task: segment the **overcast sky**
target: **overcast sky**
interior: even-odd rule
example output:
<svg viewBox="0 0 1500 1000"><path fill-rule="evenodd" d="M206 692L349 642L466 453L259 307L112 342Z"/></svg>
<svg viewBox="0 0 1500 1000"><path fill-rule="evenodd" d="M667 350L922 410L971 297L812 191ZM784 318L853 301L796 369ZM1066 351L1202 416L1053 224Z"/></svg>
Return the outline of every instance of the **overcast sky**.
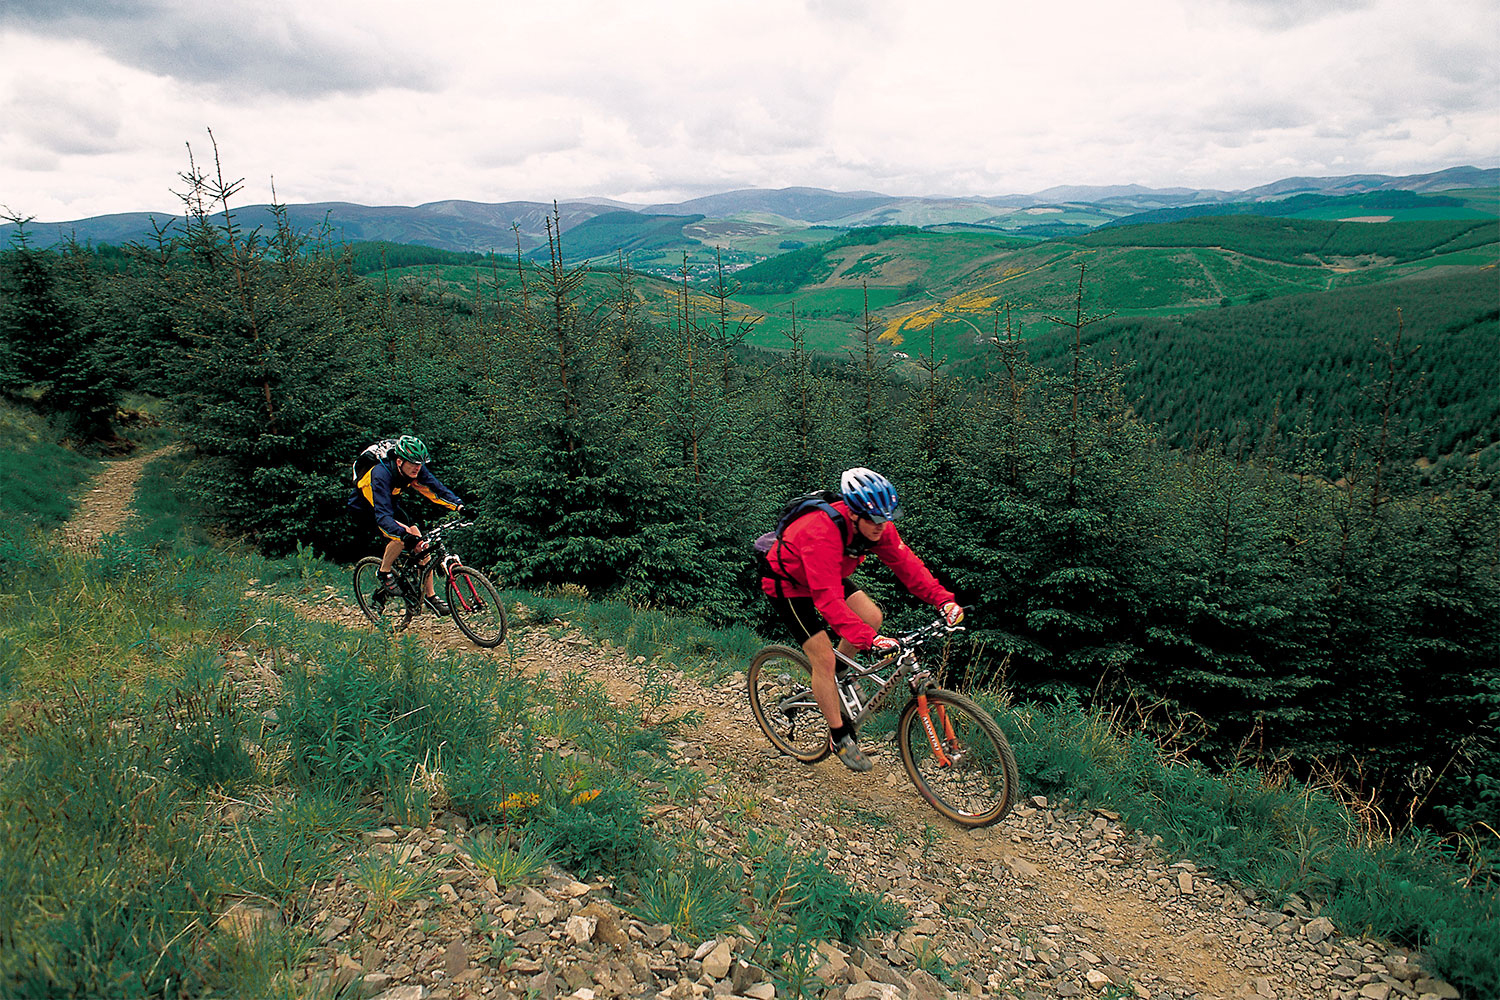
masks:
<svg viewBox="0 0 1500 1000"><path fill-rule="evenodd" d="M1426 172L1456 165L1500 166L1500 4L1492 0L1078 0L1057 3L951 0L526 0L0 0L0 206L46 223L138 209L176 213L189 144L202 164L212 128L228 177L246 179L240 204L279 200L412 205L451 198L490 202L599 196L649 204L746 187L810 186L904 195L1023 194L1060 184L1135 184L1239 190L1288 176Z"/></svg>

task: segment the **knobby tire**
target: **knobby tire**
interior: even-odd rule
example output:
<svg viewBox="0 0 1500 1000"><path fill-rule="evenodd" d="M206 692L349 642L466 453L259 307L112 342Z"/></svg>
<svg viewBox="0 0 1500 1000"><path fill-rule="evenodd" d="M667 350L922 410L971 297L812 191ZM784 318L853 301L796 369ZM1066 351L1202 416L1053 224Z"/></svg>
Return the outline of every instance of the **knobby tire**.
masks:
<svg viewBox="0 0 1500 1000"><path fill-rule="evenodd" d="M483 648L494 648L504 640L508 628L504 606L497 590L484 574L468 566L457 566L447 581L446 599L456 624L471 641Z"/></svg>
<svg viewBox="0 0 1500 1000"><path fill-rule="evenodd" d="M761 649L753 659L747 674L748 695L755 720L768 739L781 751L804 763L816 763L830 754L828 728L811 690L811 667L804 653L790 647L776 645Z"/></svg>
<svg viewBox="0 0 1500 1000"><path fill-rule="evenodd" d="M405 601L400 594L393 595L386 600L383 606L373 597L380 585L377 575L381 561L379 557L369 556L359 560L355 565L352 576L353 585L357 601L361 610L372 623L378 626L391 626L398 617L405 613Z"/></svg>
<svg viewBox="0 0 1500 1000"><path fill-rule="evenodd" d="M929 713L945 756L952 758L946 765L940 761L920 716L918 701L914 698L903 710L896 730L905 771L923 798L941 814L966 828L994 825L1008 813L1018 795L1019 777L1014 754L1000 727L986 711L965 696L936 687L925 691ZM942 719L943 712L956 737L948 738Z"/></svg>

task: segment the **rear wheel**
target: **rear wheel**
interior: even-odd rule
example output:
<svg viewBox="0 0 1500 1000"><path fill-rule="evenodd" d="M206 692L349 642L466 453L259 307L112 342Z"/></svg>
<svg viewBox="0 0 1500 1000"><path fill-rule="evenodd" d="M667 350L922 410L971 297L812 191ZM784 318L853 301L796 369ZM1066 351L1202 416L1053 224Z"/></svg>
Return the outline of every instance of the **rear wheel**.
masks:
<svg viewBox="0 0 1500 1000"><path fill-rule="evenodd" d="M379 593L381 586L377 576L382 561L377 557L369 556L358 561L354 567L352 579L356 598L361 610L372 623L382 626L392 626L405 612L405 602L398 593L383 598Z"/></svg>
<svg viewBox="0 0 1500 1000"><path fill-rule="evenodd" d="M926 692L927 720L922 717L917 699L913 699L902 712L897 731L903 765L921 795L941 814L966 827L984 827L999 821L1007 814L1018 794L1019 778L1014 753L999 726L984 710L965 696L933 687Z"/></svg>
<svg viewBox="0 0 1500 1000"><path fill-rule="evenodd" d="M748 691L751 708L757 723L765 734L779 750L805 763L815 763L830 754L828 728L811 690L811 667L804 653L787 646L768 646L757 653L748 670Z"/></svg>
<svg viewBox="0 0 1500 1000"><path fill-rule="evenodd" d="M503 603L495 587L481 572L466 566L457 566L448 580L446 597L454 620L467 637L481 647L490 648L499 645L506 635L507 621Z"/></svg>

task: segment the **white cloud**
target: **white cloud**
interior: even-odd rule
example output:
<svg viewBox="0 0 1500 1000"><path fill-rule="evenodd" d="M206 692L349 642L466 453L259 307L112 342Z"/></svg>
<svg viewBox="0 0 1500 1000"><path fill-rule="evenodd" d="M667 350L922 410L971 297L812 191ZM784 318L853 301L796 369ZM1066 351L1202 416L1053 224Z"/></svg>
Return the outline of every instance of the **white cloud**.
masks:
<svg viewBox="0 0 1500 1000"><path fill-rule="evenodd" d="M119 110L103 88L87 86L58 74L50 77L32 78L21 81L0 105L0 130L41 153L55 155L107 153L119 145L122 120Z"/></svg>
<svg viewBox="0 0 1500 1000"><path fill-rule="evenodd" d="M522 5L480 0L437 0L419 7L393 0L243 0L207 5L191 0L8 0L0 9L0 201L50 220L137 209L176 209L170 190L186 163L184 143L206 150L205 126L219 137L227 171L246 178L244 201L267 201L273 173L282 200L414 204L451 198L490 201L596 196L663 202L736 187L816 186L907 194L1000 194L1077 183L1243 188L1293 173L1421 172L1461 163L1500 164L1500 69L1493 58L1500 12L1490 0L1450 0L1440 14L1407 0L1306 3L1299 0L1079 0L1066 6L794 0L616 3L582 0Z"/></svg>
<svg viewBox="0 0 1500 1000"><path fill-rule="evenodd" d="M113 0L9 0L0 9L0 23L44 37L85 40L120 63L219 91L226 96L258 92L309 95L367 91L394 83L410 87L430 87L434 76L410 61L398 34L354 16L349 5L258 0L208 4L192 0Z"/></svg>

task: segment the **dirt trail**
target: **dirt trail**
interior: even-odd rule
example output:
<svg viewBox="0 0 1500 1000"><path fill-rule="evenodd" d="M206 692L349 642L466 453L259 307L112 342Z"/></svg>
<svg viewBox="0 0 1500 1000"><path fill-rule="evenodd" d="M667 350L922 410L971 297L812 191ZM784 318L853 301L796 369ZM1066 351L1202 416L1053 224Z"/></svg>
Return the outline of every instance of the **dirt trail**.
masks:
<svg viewBox="0 0 1500 1000"><path fill-rule="evenodd" d="M853 774L832 759L807 767L777 753L758 730L748 707L742 670L714 680L633 658L560 621L547 627L513 628L509 646L487 654L514 659L522 669L560 675L579 670L600 681L617 704L633 701L650 672L674 686L674 710L702 712L702 723L674 743L677 764L701 770L707 783L692 823L702 848L732 859L739 850L724 821L731 808L769 829L780 829L795 846L827 851L828 862L858 887L882 891L905 906L917 921L910 930L878 942L887 961L914 970L931 945L960 973L949 988L980 996L1002 995L1030 1000L1087 995L1185 1000L1336 1000L1457 997L1446 984L1423 978L1410 955L1377 942L1337 938L1313 913L1263 911L1185 862L1171 863L1105 810L1080 811L1039 797L1025 799L1000 825L968 831L945 821L922 802L904 774L894 744L871 740L865 747L877 766L868 774ZM145 463L170 451L162 450L109 465L63 534L69 545L90 545L125 522L135 481ZM285 595L304 617L360 628L369 625L344 592L331 586L320 595ZM412 630L434 649L477 652L449 621L423 615ZM251 594L281 597L268 587Z"/></svg>
<svg viewBox="0 0 1500 1000"><path fill-rule="evenodd" d="M971 902L982 897L994 913L1019 912L1024 926L1060 928L1085 916L1096 925L1100 950L1131 951L1143 949L1141 964L1152 966L1159 980L1191 987L1205 1000L1246 995L1252 979L1230 967L1224 956L1163 932L1173 919L1128 893L1084 881L1071 865L1059 866L1055 851L1043 844L1012 837L1013 817L988 830L969 831L943 820L921 800L905 775L894 742L867 746L876 767L869 775L852 773L832 758L808 767L776 753L756 726L738 674L704 701L705 720L698 733L715 748L712 756L744 782L755 781L753 772L763 772L773 794L852 805L857 811L893 817L907 844L921 844L936 831L939 838L923 852L936 854L940 866L992 884L971 896ZM996 875L1010 886L994 893Z"/></svg>
<svg viewBox="0 0 1500 1000"><path fill-rule="evenodd" d="M71 520L58 531L61 544L71 548L93 548L106 535L120 530L134 513L131 509L137 483L146 464L156 459L174 453L179 446L174 444L125 459L108 462L95 478L91 487L83 496L78 509Z"/></svg>
<svg viewBox="0 0 1500 1000"><path fill-rule="evenodd" d="M914 913L932 918L931 939L965 969L979 995L1074 996L1086 972L1124 971L1136 996L1190 1000L1338 997L1312 965L1338 961L1313 952L1308 940L1293 933L1294 919L1274 944L1285 952L1283 962L1269 961L1252 946L1272 936L1236 891L1220 889L1191 867L1173 868L1135 837L1108 823L1121 844L1135 844L1108 861L1066 834L1080 816L1053 802L1039 808L1028 799L993 829L970 831L944 821L917 796L891 743L866 744L877 767L868 775L853 774L831 758L809 768L775 752L754 724L739 671L713 683L693 674L670 672L678 709L698 709L704 718L679 747L679 763L702 770L717 798L756 801L755 813L766 826L800 833L807 847L829 849L833 864L859 886L883 889ZM617 704L633 700L652 665L630 662L622 651L599 645L564 625L513 629L512 643L521 668L560 674L580 669L601 682ZM308 617L360 627L364 619L339 593L329 593L317 604L298 603ZM475 651L449 623L425 615L412 627L435 649ZM1149 880L1168 883L1157 900L1144 897L1140 885ZM1100 814L1085 812L1084 823Z"/></svg>

